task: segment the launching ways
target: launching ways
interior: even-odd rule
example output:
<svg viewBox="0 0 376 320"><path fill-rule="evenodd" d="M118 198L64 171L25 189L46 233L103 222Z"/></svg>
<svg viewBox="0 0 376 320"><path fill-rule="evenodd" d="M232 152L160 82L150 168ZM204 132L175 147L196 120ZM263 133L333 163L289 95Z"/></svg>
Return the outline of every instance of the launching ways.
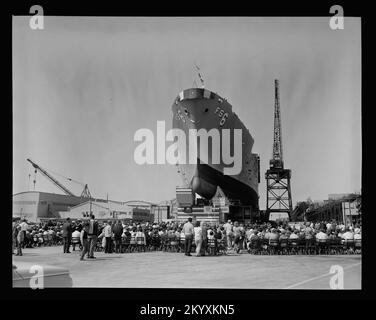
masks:
<svg viewBox="0 0 376 320"><path fill-rule="evenodd" d="M182 221L186 221L188 217L192 217L193 221L203 221L214 224L226 222L229 219L243 223L252 222L260 219L260 215L259 211L254 209L251 205L242 205L239 200L228 199L219 186L215 195L210 201L195 194L192 188L188 187L176 187L176 197L178 205L177 216L177 220Z"/></svg>

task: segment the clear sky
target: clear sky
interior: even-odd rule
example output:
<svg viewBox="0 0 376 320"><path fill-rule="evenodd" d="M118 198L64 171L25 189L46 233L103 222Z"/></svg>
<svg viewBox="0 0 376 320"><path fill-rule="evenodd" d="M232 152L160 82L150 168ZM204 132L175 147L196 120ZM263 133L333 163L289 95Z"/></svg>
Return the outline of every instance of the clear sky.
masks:
<svg viewBox="0 0 376 320"><path fill-rule="evenodd" d="M156 120L166 120L166 130L171 129L172 119L171 104L181 90L191 87L197 77L194 67L194 61L200 66L207 89L214 91L227 99L255 139L253 151L261 156L260 208L265 209L266 195L264 174L268 167L272 152L274 93L274 78L280 79L280 98L282 121L282 136L285 167L292 170L292 195L294 204L309 197L314 200L326 199L328 194L361 191L361 19L345 17L345 30L330 30L328 18L165 18L45 17L45 30L30 30L28 17L13 17L13 193L32 190L33 170L25 158L30 158L43 167L88 184L93 196L118 200L144 200L156 202L175 198L175 186L182 184L175 167L168 164L138 166L133 159L134 148L139 144L133 141L134 134L138 128L148 128L156 132ZM60 193L59 189L38 173L35 190ZM60 182L79 195L82 187L55 175Z"/></svg>

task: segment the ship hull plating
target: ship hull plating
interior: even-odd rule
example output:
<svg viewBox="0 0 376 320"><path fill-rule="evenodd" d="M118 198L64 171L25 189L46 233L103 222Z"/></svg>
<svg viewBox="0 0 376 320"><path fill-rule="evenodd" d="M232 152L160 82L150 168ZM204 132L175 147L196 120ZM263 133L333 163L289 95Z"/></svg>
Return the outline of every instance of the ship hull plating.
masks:
<svg viewBox="0 0 376 320"><path fill-rule="evenodd" d="M172 107L173 115L173 128L183 130L188 138L190 129L204 129L208 132L212 129L218 129L219 135L219 144L214 143L215 139L209 138L207 144L202 144L202 140L198 139L197 146L197 164L183 163L178 163L178 171L182 178L184 186L193 188L194 192L207 199L211 199L215 195L218 185L228 198L236 201L243 205L249 205L258 210L258 186L259 178L258 155L251 153L254 141L247 128L232 110L232 106L224 99L209 90L198 88L183 90L175 100ZM240 173L233 175L224 175L224 168L231 168L234 164L225 164L222 155L222 147L223 129L230 129L230 147L231 155L242 158L236 160L241 162L241 168ZM234 154L235 149L234 142L234 129L241 129L241 154ZM187 157L190 151L188 141L185 150ZM203 158L203 151L208 156ZM220 162L212 160L218 159L218 154Z"/></svg>

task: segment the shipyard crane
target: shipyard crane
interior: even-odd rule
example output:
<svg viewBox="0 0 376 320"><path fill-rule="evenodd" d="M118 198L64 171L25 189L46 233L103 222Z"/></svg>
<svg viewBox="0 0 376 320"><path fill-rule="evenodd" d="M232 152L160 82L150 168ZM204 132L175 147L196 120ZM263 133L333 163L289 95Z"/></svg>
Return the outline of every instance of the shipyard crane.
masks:
<svg viewBox="0 0 376 320"><path fill-rule="evenodd" d="M282 145L281 118L279 95L279 82L276 78L275 83L275 97L274 118L273 149L272 158L270 161L270 167L265 174L267 189L267 199L266 210L267 220L269 220L270 214L272 212L284 212L288 214L289 218L291 218L292 208L291 185L290 186L291 170L284 168Z"/></svg>
<svg viewBox="0 0 376 320"><path fill-rule="evenodd" d="M48 173L47 170L42 168L37 164L30 159L28 157L27 161L30 162L35 169L35 172L39 171L40 172L46 177L50 180L58 187L62 190L63 190L65 194L72 196L76 196L75 194L68 189L57 180ZM66 177L62 176L71 182L75 182L85 187L84 188L82 192L80 197L87 198L91 198L91 195L87 184L82 183L73 179Z"/></svg>

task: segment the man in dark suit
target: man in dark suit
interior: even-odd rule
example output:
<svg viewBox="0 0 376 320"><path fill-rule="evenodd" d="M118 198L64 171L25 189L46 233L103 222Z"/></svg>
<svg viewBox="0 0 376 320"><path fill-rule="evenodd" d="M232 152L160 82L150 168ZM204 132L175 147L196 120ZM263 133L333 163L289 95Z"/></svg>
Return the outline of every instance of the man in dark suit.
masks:
<svg viewBox="0 0 376 320"><path fill-rule="evenodd" d="M91 213L90 215L89 226L88 237L89 245L89 249L88 258L91 259L95 259L94 255L94 251L97 241L99 230L98 222L95 220L95 216Z"/></svg>
<svg viewBox="0 0 376 320"><path fill-rule="evenodd" d="M72 234L72 228L70 220L70 218L68 217L62 227L62 231L63 243L64 253L70 253L70 251L69 251Z"/></svg>
<svg viewBox="0 0 376 320"><path fill-rule="evenodd" d="M112 231L113 231L115 243L115 252L119 253L121 252L122 242L123 227L121 222L119 219L116 224L114 224Z"/></svg>

